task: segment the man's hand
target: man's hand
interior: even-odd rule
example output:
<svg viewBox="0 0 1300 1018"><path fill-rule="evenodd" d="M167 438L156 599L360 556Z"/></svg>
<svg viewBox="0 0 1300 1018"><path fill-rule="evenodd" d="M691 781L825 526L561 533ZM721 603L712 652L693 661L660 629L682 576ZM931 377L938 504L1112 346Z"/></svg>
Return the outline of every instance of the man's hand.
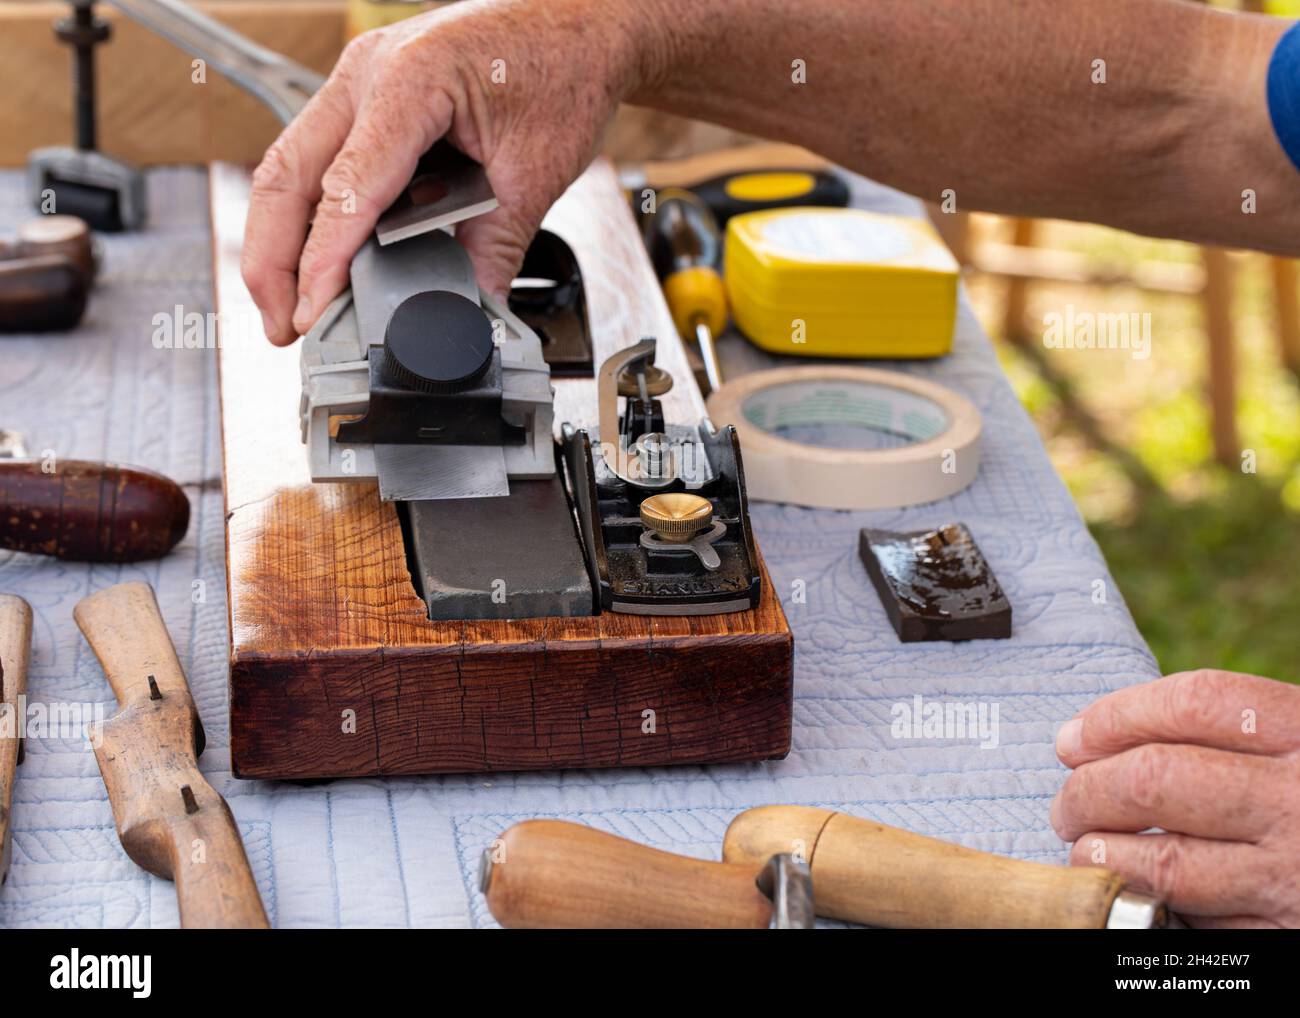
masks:
<svg viewBox="0 0 1300 1018"><path fill-rule="evenodd" d="M503 296L545 212L593 158L600 134L622 95L636 84L629 5L549 0L547 4L486 0L476 4L456 5L362 35L349 45L326 84L278 139L255 172L241 266L248 289L262 311L268 339L285 345L309 329L330 301L347 286L350 261L386 209L409 183L420 155L442 136L485 166L501 208L460 227L457 234L472 258L481 287Z"/></svg>
<svg viewBox="0 0 1300 1018"><path fill-rule="evenodd" d="M1052 824L1062 839L1074 842L1071 864L1105 866L1164 899L1173 911L1195 926L1300 926L1300 688L1254 676L1208 670L1175 675L1106 695L1061 728L1056 747L1062 761L1074 769L1052 806ZM1164 833L1138 834L1154 827Z"/></svg>

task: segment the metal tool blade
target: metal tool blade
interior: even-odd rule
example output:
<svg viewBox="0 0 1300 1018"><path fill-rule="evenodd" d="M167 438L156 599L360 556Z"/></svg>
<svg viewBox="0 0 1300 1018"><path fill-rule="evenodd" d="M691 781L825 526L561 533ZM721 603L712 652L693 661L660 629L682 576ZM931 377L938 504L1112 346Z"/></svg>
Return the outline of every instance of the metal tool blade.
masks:
<svg viewBox="0 0 1300 1018"><path fill-rule="evenodd" d="M789 853L772 856L756 879L759 890L771 900L773 906L769 929L814 929L816 919L810 866Z"/></svg>
<svg viewBox="0 0 1300 1018"><path fill-rule="evenodd" d="M387 245L436 230L493 210L499 204L483 166L462 153L448 142L440 140L421 157L411 182L403 194L380 218L376 228L376 235L381 245Z"/></svg>
<svg viewBox="0 0 1300 1018"><path fill-rule="evenodd" d="M148 29L165 38L186 52L203 60L268 106L283 123L288 124L326 80L321 75L251 40L178 0L108 0L111 4Z"/></svg>
<svg viewBox="0 0 1300 1018"><path fill-rule="evenodd" d="M1113 902L1107 923L1107 929L1161 929L1169 925L1171 918L1163 902L1153 896L1125 889L1118 894Z"/></svg>
<svg viewBox="0 0 1300 1018"><path fill-rule="evenodd" d="M392 248L384 248L371 239L354 258L350 272L361 344L374 348L383 341L386 325L396 307L411 294L426 290L450 290L478 303L479 291L466 252L451 236L439 230ZM509 489L504 450L499 446L463 446L420 444L375 444L375 463L383 501L436 500L506 496Z"/></svg>
<svg viewBox="0 0 1300 1018"><path fill-rule="evenodd" d="M381 499L385 501L404 501L500 497L510 494L503 447L497 446L467 446L420 444L375 444L374 449Z"/></svg>

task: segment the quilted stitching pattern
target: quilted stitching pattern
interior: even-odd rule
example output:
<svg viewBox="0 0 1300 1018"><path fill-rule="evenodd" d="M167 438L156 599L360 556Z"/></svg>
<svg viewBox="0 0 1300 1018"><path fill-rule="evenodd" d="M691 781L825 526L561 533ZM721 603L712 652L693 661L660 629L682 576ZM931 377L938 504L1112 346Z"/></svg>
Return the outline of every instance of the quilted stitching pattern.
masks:
<svg viewBox="0 0 1300 1018"><path fill-rule="evenodd" d="M755 505L755 527L796 636L794 750L786 761L747 766L347 781L309 786L235 781L229 771L222 515L215 362L211 352L158 352L150 342L154 313L212 310L205 176L199 169L163 169L149 175L153 226L140 235L105 238L106 268L82 329L67 336L0 338L0 425L24 430L37 452L139 463L183 481L195 511L188 537L168 560L129 567L77 565L0 552L0 589L27 597L37 614L30 697L106 704L112 697L70 614L80 596L128 578L152 582L186 669L210 739L203 770L233 806L269 913L278 926L491 926L475 882L478 854L506 825L530 816L561 816L686 854L716 858L726 823L743 807L775 802L815 803L1015 856L1060 862L1066 852L1047 824L1048 803L1065 775L1051 750L1055 727L1100 693L1155 676L1156 668L1093 543L968 308L963 306L954 355L938 363L897 366L942 381L973 399L985 417L982 475L970 489L943 503L903 511L850 513ZM0 926L176 926L173 890L129 863L120 846L93 756L80 738L31 740L16 784L13 867L0 897ZM1015 631L1011 641L905 646L898 644L856 555L856 532L864 525L909 529L960 519L969 525L1014 605ZM905 741L890 736L891 707L916 695L997 704L1001 721L997 748L980 749L977 740ZM11 228L26 216L20 173L0 172L0 228ZM888 211L916 212L915 202L865 182L855 182L857 204ZM737 341L726 349L734 371L767 356ZM1107 604L1092 603L1096 580L1106 584ZM791 598L796 579L806 584L806 603Z"/></svg>

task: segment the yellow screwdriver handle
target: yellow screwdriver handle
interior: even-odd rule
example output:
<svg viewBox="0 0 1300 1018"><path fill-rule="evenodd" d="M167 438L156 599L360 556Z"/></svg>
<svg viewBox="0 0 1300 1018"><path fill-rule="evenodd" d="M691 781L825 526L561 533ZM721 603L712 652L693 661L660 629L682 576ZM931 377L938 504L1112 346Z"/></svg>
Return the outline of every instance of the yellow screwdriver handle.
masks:
<svg viewBox="0 0 1300 1018"><path fill-rule="evenodd" d="M711 267L694 266L676 271L664 280L663 290L677 330L683 338L692 339L695 334L696 325L701 323L707 326L712 335L717 336L725 330L728 317L725 285L719 273Z"/></svg>

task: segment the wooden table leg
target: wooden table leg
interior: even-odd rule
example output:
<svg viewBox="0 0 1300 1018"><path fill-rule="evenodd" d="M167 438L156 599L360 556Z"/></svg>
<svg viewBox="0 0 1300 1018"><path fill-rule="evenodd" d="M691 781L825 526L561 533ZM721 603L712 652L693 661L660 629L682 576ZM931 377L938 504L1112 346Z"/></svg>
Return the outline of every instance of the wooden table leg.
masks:
<svg viewBox="0 0 1300 1018"><path fill-rule="evenodd" d="M1008 277L1003 322L1003 334L1009 341L1022 346L1026 340L1026 322L1028 281L1024 278ZM1037 224L1034 219L1016 218L1013 222L1013 235L1012 244L1017 248L1032 248L1036 240Z"/></svg>
<svg viewBox="0 0 1300 1018"><path fill-rule="evenodd" d="M1277 334L1283 364L1300 379L1300 271L1296 260L1280 258L1270 258L1277 311Z"/></svg>
<svg viewBox="0 0 1300 1018"><path fill-rule="evenodd" d="M1220 248L1203 247L1201 251L1206 273L1206 284L1204 294L1206 332L1208 343L1208 389L1212 419L1211 424L1215 459L1226 468L1235 469L1240 465L1240 450L1235 417L1236 388L1232 310L1233 284L1233 267L1226 251Z"/></svg>
<svg viewBox="0 0 1300 1018"><path fill-rule="evenodd" d="M970 214L962 211L946 213L935 203L926 203L927 214L946 245L964 271L970 264Z"/></svg>

